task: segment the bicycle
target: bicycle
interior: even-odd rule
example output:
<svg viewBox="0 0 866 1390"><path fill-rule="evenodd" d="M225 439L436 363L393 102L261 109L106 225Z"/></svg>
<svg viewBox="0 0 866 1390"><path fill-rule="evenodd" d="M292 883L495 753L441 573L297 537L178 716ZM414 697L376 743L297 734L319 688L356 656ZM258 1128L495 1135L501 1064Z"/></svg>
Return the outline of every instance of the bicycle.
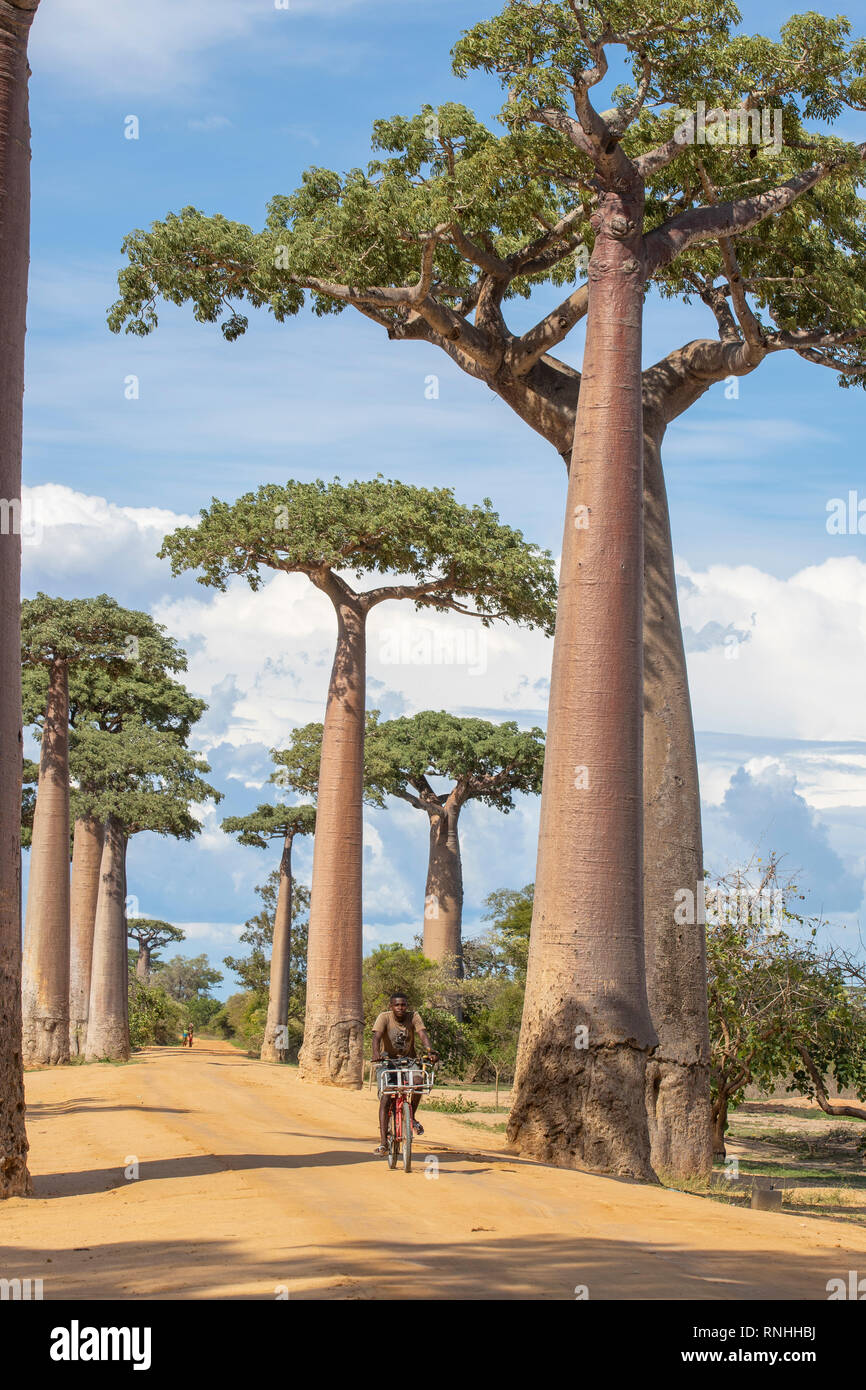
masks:
<svg viewBox="0 0 866 1390"><path fill-rule="evenodd" d="M429 1094L433 1087L435 1076L435 1064L426 1057L419 1059L400 1057L388 1060L380 1069L378 1075L378 1097L390 1096L387 1127L387 1149L386 1154L389 1170L397 1167L398 1157L402 1152L404 1172L409 1173L411 1168L413 1131L412 1126L413 1117L411 1102L412 1095L419 1092Z"/></svg>

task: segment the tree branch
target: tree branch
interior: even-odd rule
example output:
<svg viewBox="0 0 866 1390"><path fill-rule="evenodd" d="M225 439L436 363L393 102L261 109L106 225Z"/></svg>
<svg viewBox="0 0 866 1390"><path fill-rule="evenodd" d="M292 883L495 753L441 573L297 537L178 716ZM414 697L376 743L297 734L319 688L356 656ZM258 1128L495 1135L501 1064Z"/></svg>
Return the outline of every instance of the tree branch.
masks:
<svg viewBox="0 0 866 1390"><path fill-rule="evenodd" d="M754 197L691 210L645 236L647 278L666 266L691 245L697 242L739 235L785 209L829 174L846 165L843 160L816 165L773 189ZM866 144L859 147L861 160L866 154Z"/></svg>

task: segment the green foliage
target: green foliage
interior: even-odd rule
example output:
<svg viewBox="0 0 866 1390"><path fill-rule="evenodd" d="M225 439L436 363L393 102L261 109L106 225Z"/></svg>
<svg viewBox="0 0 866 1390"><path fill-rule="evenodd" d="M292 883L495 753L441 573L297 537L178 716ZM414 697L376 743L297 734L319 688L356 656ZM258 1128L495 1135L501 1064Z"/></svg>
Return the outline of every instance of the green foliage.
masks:
<svg viewBox="0 0 866 1390"><path fill-rule="evenodd" d="M425 1109L435 1112L453 1114L463 1114L470 1113L478 1109L478 1102L471 1099L466 1099L460 1094L451 1098L433 1097L425 1101Z"/></svg>
<svg viewBox="0 0 866 1390"><path fill-rule="evenodd" d="M170 942L178 942L186 939L186 934L182 929L161 920L142 917L129 917L127 921L127 934L130 939L138 943L140 949L143 945L150 950L151 966L157 961L159 950Z"/></svg>
<svg viewBox="0 0 866 1390"><path fill-rule="evenodd" d="M309 805L291 806L280 804L262 804L248 815L225 818L220 825L224 832L237 835L240 844L266 849L271 840L315 833L315 808Z"/></svg>
<svg viewBox="0 0 866 1390"><path fill-rule="evenodd" d="M193 957L175 956L166 962L156 962L153 971L153 979L171 998L184 1005L190 1005L194 1000L209 996L212 987L222 982L223 974L210 966L207 956L203 954Z"/></svg>
<svg viewBox="0 0 866 1390"><path fill-rule="evenodd" d="M198 995L191 999L185 1006L185 1018L197 1031L211 1025L214 1018L220 1011L222 1007L220 1001L206 995Z"/></svg>
<svg viewBox="0 0 866 1390"><path fill-rule="evenodd" d="M129 835L147 830L189 841L200 832L201 824L189 808L210 799L219 802L223 795L203 780L202 774L210 771L208 763L183 746L176 733L150 728L129 717L121 729L111 733L85 725L76 736L75 765L78 784L71 797L73 817L92 815L103 821L111 814L120 820Z"/></svg>
<svg viewBox="0 0 866 1390"><path fill-rule="evenodd" d="M513 721L496 724L480 719L456 716L445 712L424 711L412 717L403 717L380 723L374 710L368 720L365 745L365 779L370 795L378 796L381 804L386 794L398 796L415 804L442 800L430 785L428 778L444 778L456 784L461 802L476 799L507 814L514 806L513 795L515 791L536 793L540 791L544 751L544 735L540 728L522 732Z"/></svg>
<svg viewBox="0 0 866 1390"><path fill-rule="evenodd" d="M129 1025L131 1046L136 1049L156 1045L171 1045L175 1043L186 1019L183 1007L167 993L161 984L152 981L146 984L138 980L131 973L129 983Z"/></svg>
<svg viewBox="0 0 866 1390"><path fill-rule="evenodd" d="M127 237L123 248L130 264L119 274L120 298L109 315L111 329L148 334L157 323L156 302L189 303L200 322L220 322L228 340L246 331L243 302L284 319L299 312L307 293L317 314L336 313L353 304L396 338L425 338L451 350L456 337L471 350L461 364L474 373L497 372L470 322L483 291L494 281L497 303L547 282L571 286L586 269L578 255L594 243L588 220L597 170L565 132L538 124L544 112L572 113L577 89L594 96L594 64L603 78L610 45L624 50L632 78L614 90L612 110L597 113L611 133L605 147L636 158L664 145L698 101L728 111L777 109L783 112L784 143L686 144L647 175L645 229L650 232L708 204L699 160L719 202L769 191L823 158L833 163L833 173L789 208L736 238L742 279L770 331L800 328L844 336L866 324L866 265L861 253L866 222L859 186L862 160L854 147L813 125L835 122L866 104L866 41L852 38L849 20L810 12L790 17L775 39L741 32L738 9L728 0L648 0L636 11L632 0L577 4L576 0L514 1L463 35L453 53L458 74L481 69L497 75L509 94L501 116L507 134L495 136L464 106L453 103L375 122L370 164L343 174L319 167L307 171L298 190L272 199L262 231L189 207ZM672 265L656 270L663 294L726 302L732 294L718 242L712 238L691 245ZM809 357L835 367L842 385L866 385L866 359L861 341L827 343Z"/></svg>
<svg viewBox="0 0 866 1390"><path fill-rule="evenodd" d="M225 1038L242 1044L250 1056L258 1056L261 1050L267 1018L267 998L263 1002L260 995L253 990L232 995L210 1021L209 1026ZM302 1039L302 1029L297 1019L290 1017L288 1022L289 1044L289 1054L297 1055Z"/></svg>
<svg viewBox="0 0 866 1390"><path fill-rule="evenodd" d="M493 923L491 933L495 946L508 972L518 979L525 981L528 958L529 943L534 897L534 884L530 884L519 890L497 890L488 895L485 901L487 910L483 917Z"/></svg>
<svg viewBox="0 0 866 1390"><path fill-rule="evenodd" d="M716 1114L740 1103L747 1085L753 1084L768 1092L785 1077L790 1091L810 1096L830 1089L830 1075L840 1087L852 1086L860 1099L866 1099L866 999L862 985L862 967L836 948L820 948L815 939L821 922L805 923L793 906L797 896L795 884L779 882L777 859L773 855L760 871L760 886L753 892L747 889L754 876L754 865L708 893L707 940L712 1093ZM752 909L762 896L775 895L772 919ZM807 930L806 940L791 933Z"/></svg>
<svg viewBox="0 0 866 1390"><path fill-rule="evenodd" d="M174 574L198 568L198 582L224 590L231 575L243 575L253 590L260 588L262 568L306 573L322 582L326 571L353 571L356 575L393 573L413 579L412 592L402 592L399 585L377 591L377 601L390 596L412 598L417 608L452 609L479 617L486 626L496 618L507 618L551 631L555 614L555 583L550 553L526 542L520 532L501 524L489 501L469 507L457 502L450 488L426 489L382 479L369 481L268 484L230 504L214 499L210 509L202 509L198 526L180 528L166 537L159 555L170 558ZM471 598L473 609L459 602Z"/></svg>
<svg viewBox="0 0 866 1390"><path fill-rule="evenodd" d="M425 957L422 952L396 943L377 947L363 961L363 994L365 1022L369 1030L378 1014L388 1009L391 995L397 991L406 994L410 1010L419 1009L426 996L426 986L431 974L436 969L435 964Z"/></svg>
<svg viewBox="0 0 866 1390"><path fill-rule="evenodd" d="M73 599L53 598L40 591L35 598L23 600L21 608L22 660L24 666L49 665L59 659L72 663L99 663L102 672L120 672L136 644L145 642L148 652L157 645L156 634L161 631L147 614L122 608L113 598L104 594L92 599Z"/></svg>
<svg viewBox="0 0 866 1390"><path fill-rule="evenodd" d="M21 832L21 844L23 849L31 848L32 843L32 834L39 769L39 765L26 757L23 761L22 786Z"/></svg>
<svg viewBox="0 0 866 1390"><path fill-rule="evenodd" d="M129 715L155 728L173 731L185 739L206 708L205 702L192 696L173 675L187 668L186 653L146 612L123 609L105 595L96 600L74 601L73 605L91 617L91 632L106 631L108 636L104 651L83 655L71 663L69 671L70 726L73 731L86 723L107 731L117 731ZM24 724L39 724L44 713L49 675L45 659L32 659L40 652L50 651L44 631L51 628L50 613L56 612L55 624L70 625L73 615L66 611L67 601L41 598L37 610L26 613L28 641L23 677ZM80 630L86 618L78 611ZM42 633L41 644L35 638ZM95 625L101 619L102 629Z"/></svg>
<svg viewBox="0 0 866 1390"><path fill-rule="evenodd" d="M280 877L279 869L273 869L265 882L255 890L263 902L260 912L246 922L240 940L252 948L245 957L225 957L224 963L239 979L245 991L267 1010L270 974L270 958ZM292 895L292 928L289 989L289 1017L290 1035L294 1029L301 1033L306 1001L306 968L310 895L308 886L294 881Z"/></svg>
<svg viewBox="0 0 866 1390"><path fill-rule="evenodd" d="M276 767L268 779L279 787L292 790L301 795L317 796L320 764L323 727L322 722L312 722L292 730L287 746L283 749L270 749ZM379 794L367 788L367 740L378 716L377 711L366 711L365 756L365 782L364 801L370 805L378 806L382 803Z"/></svg>

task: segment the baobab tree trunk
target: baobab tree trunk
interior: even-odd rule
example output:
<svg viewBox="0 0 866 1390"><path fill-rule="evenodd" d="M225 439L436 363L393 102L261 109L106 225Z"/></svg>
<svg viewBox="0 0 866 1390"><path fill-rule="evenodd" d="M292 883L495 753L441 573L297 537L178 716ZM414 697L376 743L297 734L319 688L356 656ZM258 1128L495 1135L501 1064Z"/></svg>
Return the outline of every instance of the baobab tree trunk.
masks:
<svg viewBox="0 0 866 1390"><path fill-rule="evenodd" d="M597 234L590 264L587 338L570 473L553 661L534 907L525 1002L508 1136L524 1152L552 1163L653 1180L644 1090L648 1053L657 1044L647 1005L643 918L642 656L643 534L641 330L644 277L641 238L642 192L602 193L594 220Z"/></svg>
<svg viewBox="0 0 866 1390"><path fill-rule="evenodd" d="M712 1159L704 928L696 913L693 923L676 924L673 913L676 889L687 888L698 900L703 876L699 782L685 656L680 627L667 498L660 454L666 426L732 370L739 374L755 368L752 358L732 361L724 343L710 339L689 344L643 372L645 567L644 650L644 872L647 987L651 1016L659 1037L658 1051L648 1065L646 1095L653 1167L685 1176L708 1172ZM546 356L523 378L512 379L499 393L519 416L558 450L568 469L581 381L578 372Z"/></svg>
<svg viewBox="0 0 866 1390"><path fill-rule="evenodd" d="M38 0L0 0L0 322L3 326L3 345L0 354L0 494L7 509L0 531L0 747L4 751L0 761L0 1198L28 1195L30 1186L27 1164L22 1058L20 810L21 806L22 752L20 665L20 526L9 525L9 509L20 508L22 423L30 210L30 130L29 126L27 40Z"/></svg>
<svg viewBox="0 0 866 1390"><path fill-rule="evenodd" d="M85 1056L88 1061L105 1059L127 1060L129 1056L127 940L125 906L126 886L125 863L126 837L121 823L113 816L108 817L105 827L98 897L95 920L89 1014Z"/></svg>
<svg viewBox="0 0 866 1390"><path fill-rule="evenodd" d="M135 974L137 980L144 984L148 983L150 979L151 969L151 947L143 941L139 941L139 951L136 961Z"/></svg>
<svg viewBox="0 0 866 1390"><path fill-rule="evenodd" d="M430 813L430 842L425 899L423 941L424 956L440 963L449 957L456 965L458 976L462 978L462 943L461 939L463 892L461 856L458 824L460 808L446 804L439 814Z"/></svg>
<svg viewBox="0 0 866 1390"><path fill-rule="evenodd" d="M22 995L23 1005L23 1053L25 1065L48 1065L69 1061L70 921L68 723L68 663L59 657L51 663L46 708L42 733L39 775L34 817L25 928Z"/></svg>
<svg viewBox="0 0 866 1390"><path fill-rule="evenodd" d="M95 916L98 896L104 832L103 823L91 816L76 818L74 825L70 909L70 1054L77 1055L83 1053L86 1045Z"/></svg>
<svg viewBox="0 0 866 1390"><path fill-rule="evenodd" d="M669 515L660 454L663 424L652 430L645 411L644 470L645 565L644 570L644 875L646 974L650 1014L660 1042L647 1068L646 1095L653 1169L677 1176L707 1175L712 1169L712 1136L705 930L696 909L689 923L674 920L677 890L689 889L696 904L704 890L699 782L685 655L678 607Z"/></svg>
<svg viewBox="0 0 866 1390"><path fill-rule="evenodd" d="M300 1077L307 1081L360 1089L363 1071L363 1009L361 984L362 916L363 769L365 720L366 613L361 603L342 595L333 597L338 621L338 637L323 726L309 921L306 1010L303 1046L299 1054Z"/></svg>
<svg viewBox="0 0 866 1390"><path fill-rule="evenodd" d="M284 1060L288 1049L287 1029L289 996L291 952L292 889L291 853L293 836L286 835L281 859L279 885L275 913L269 983L269 1001L267 1019L260 1057L264 1061L279 1062Z"/></svg>

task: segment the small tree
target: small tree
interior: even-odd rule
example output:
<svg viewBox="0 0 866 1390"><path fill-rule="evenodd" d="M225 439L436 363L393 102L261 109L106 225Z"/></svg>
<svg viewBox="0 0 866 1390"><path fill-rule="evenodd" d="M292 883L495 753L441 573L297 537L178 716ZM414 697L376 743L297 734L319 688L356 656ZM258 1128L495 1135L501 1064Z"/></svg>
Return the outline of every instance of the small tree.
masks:
<svg viewBox="0 0 866 1390"><path fill-rule="evenodd" d="M291 806L263 804L247 816L225 818L221 827L226 833L237 834L240 843L264 849L275 839L281 841L282 849L279 870L279 887L273 924L269 984L268 1012L261 1050L261 1061L277 1062L285 1060L289 1051L288 1022L291 962L292 886L291 852L295 836L315 833L316 809L310 805Z"/></svg>
<svg viewBox="0 0 866 1390"><path fill-rule="evenodd" d="M142 917L127 918L127 937L138 944L138 953L135 971L136 978L145 985L149 982L152 966L159 951L170 942L179 942L186 939L182 929L161 920Z"/></svg>
<svg viewBox="0 0 866 1390"><path fill-rule="evenodd" d="M188 1006L198 999L208 996L214 986L222 982L223 974L211 965L206 954L191 957L176 955L167 961L154 963L154 978L169 996L181 1004Z"/></svg>
<svg viewBox="0 0 866 1390"><path fill-rule="evenodd" d="M362 943L362 823L366 669L366 620L372 608L389 599L407 599L420 608L458 612L488 625L499 617L552 630L555 584L550 555L525 541L521 533L501 524L489 502L470 508L457 503L450 489L430 490L378 479L371 482L267 485L229 505L215 500L195 527L182 528L167 537L159 554L170 557L174 573L199 568L198 581L224 590L232 575L242 575L254 590L262 585L262 568L304 575L332 601L337 623L337 641L324 718L312 881L305 1036L300 1062L303 1079L359 1088L363 1062ZM405 581L358 591L340 573L404 576Z"/></svg>
<svg viewBox="0 0 866 1390"><path fill-rule="evenodd" d="M866 1100L866 1010L862 987L864 967L838 948L820 948L815 940L821 921L806 922L796 910L797 888L780 875L778 858L774 854L763 865L753 864L707 887L707 919L714 1154L724 1157L728 1110L740 1103L748 1084L768 1091L787 1077L790 1090L816 1098L826 1113L866 1118L866 1109L830 1103L828 1078L832 1074L838 1087L852 1086L861 1100ZM792 933L806 930L805 941Z"/></svg>
<svg viewBox="0 0 866 1390"><path fill-rule="evenodd" d="M516 980L525 983L534 896L534 885L530 884L519 890L501 889L490 893L485 900L487 911L483 918L493 923L491 933L501 952L507 967Z"/></svg>

